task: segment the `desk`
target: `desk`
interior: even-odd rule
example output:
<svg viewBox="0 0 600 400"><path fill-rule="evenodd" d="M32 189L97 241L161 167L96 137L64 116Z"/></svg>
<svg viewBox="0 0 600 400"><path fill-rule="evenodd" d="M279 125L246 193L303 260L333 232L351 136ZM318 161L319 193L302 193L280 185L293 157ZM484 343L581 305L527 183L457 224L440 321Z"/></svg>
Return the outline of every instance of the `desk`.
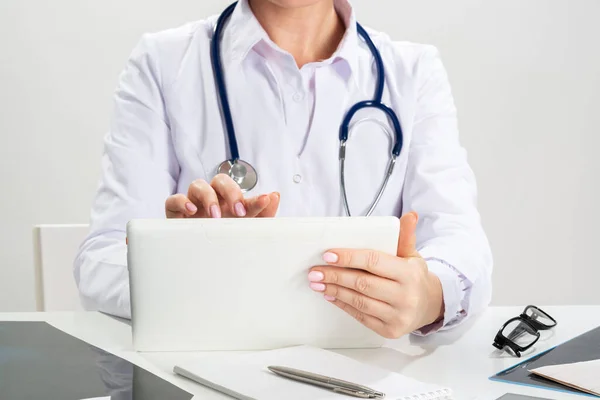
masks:
<svg viewBox="0 0 600 400"><path fill-rule="evenodd" d="M486 400L496 398L507 392L511 392L555 399L585 399L579 396L488 381L488 377L516 363L518 360L494 349L491 344L498 329L506 320L521 313L523 307L491 307L482 314L456 329L426 337L407 336L399 340L389 341L385 347L380 349L342 350L338 352L364 362L376 365L417 379L451 387L457 400L468 399ZM197 399L226 399L230 398L212 391L174 374L172 370L175 363L198 357L198 353L135 353L132 348L130 327L127 323L99 313L76 312L72 313L0 313L0 321L44 321L65 332L125 359L196 395ZM557 319L558 325L547 337L543 337L524 357L528 357L554 346L600 325L600 306L557 306L559 307L541 307Z"/></svg>

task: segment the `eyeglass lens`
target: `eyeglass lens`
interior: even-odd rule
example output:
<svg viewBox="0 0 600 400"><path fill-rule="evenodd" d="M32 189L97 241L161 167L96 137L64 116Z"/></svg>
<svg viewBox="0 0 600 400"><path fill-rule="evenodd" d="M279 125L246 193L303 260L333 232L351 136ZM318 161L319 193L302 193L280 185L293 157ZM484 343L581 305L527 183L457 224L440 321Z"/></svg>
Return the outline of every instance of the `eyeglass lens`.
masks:
<svg viewBox="0 0 600 400"><path fill-rule="evenodd" d="M529 325L520 320L514 320L507 325L502 331L502 335L509 340L521 347L524 348L528 347L536 341L538 337L535 330Z"/></svg>
<svg viewBox="0 0 600 400"><path fill-rule="evenodd" d="M525 315L526 315L533 320L547 327L551 327L555 325L555 322L550 318L548 314L539 309L535 307L529 306L525 311Z"/></svg>

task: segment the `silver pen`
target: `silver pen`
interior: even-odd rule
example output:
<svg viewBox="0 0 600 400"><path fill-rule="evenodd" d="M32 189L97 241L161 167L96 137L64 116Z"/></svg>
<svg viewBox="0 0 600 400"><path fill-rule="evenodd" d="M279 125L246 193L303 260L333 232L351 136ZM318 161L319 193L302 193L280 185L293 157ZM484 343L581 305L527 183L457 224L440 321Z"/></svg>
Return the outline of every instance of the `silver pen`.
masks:
<svg viewBox="0 0 600 400"><path fill-rule="evenodd" d="M279 366L269 366L268 369L272 372L280 376L332 390L334 392L360 398L371 399L383 399L385 394L374 390L368 387L356 384L338 379L291 368Z"/></svg>

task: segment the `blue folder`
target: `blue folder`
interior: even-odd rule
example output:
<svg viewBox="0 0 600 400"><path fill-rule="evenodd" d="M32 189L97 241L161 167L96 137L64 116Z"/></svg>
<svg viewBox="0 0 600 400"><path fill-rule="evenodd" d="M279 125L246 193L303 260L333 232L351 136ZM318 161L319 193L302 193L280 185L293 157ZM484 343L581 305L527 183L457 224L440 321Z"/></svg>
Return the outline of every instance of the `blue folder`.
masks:
<svg viewBox="0 0 600 400"><path fill-rule="evenodd" d="M600 359L600 327L591 330L564 343L532 357L496 374L490 378L491 380L528 386L538 387L547 389L596 398L597 397L562 385L547 379L531 374L529 370L551 365L565 364L595 360Z"/></svg>

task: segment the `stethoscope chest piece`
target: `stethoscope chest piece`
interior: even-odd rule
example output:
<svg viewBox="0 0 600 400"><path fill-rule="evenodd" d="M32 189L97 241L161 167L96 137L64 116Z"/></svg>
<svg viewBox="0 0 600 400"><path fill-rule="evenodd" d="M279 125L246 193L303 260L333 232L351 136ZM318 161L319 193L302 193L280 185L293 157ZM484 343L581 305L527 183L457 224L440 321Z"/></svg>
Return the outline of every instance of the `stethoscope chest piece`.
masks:
<svg viewBox="0 0 600 400"><path fill-rule="evenodd" d="M254 167L247 162L240 160L233 161L227 160L220 164L217 173L229 175L240 187L243 193L250 191L257 185L258 179L257 173Z"/></svg>

